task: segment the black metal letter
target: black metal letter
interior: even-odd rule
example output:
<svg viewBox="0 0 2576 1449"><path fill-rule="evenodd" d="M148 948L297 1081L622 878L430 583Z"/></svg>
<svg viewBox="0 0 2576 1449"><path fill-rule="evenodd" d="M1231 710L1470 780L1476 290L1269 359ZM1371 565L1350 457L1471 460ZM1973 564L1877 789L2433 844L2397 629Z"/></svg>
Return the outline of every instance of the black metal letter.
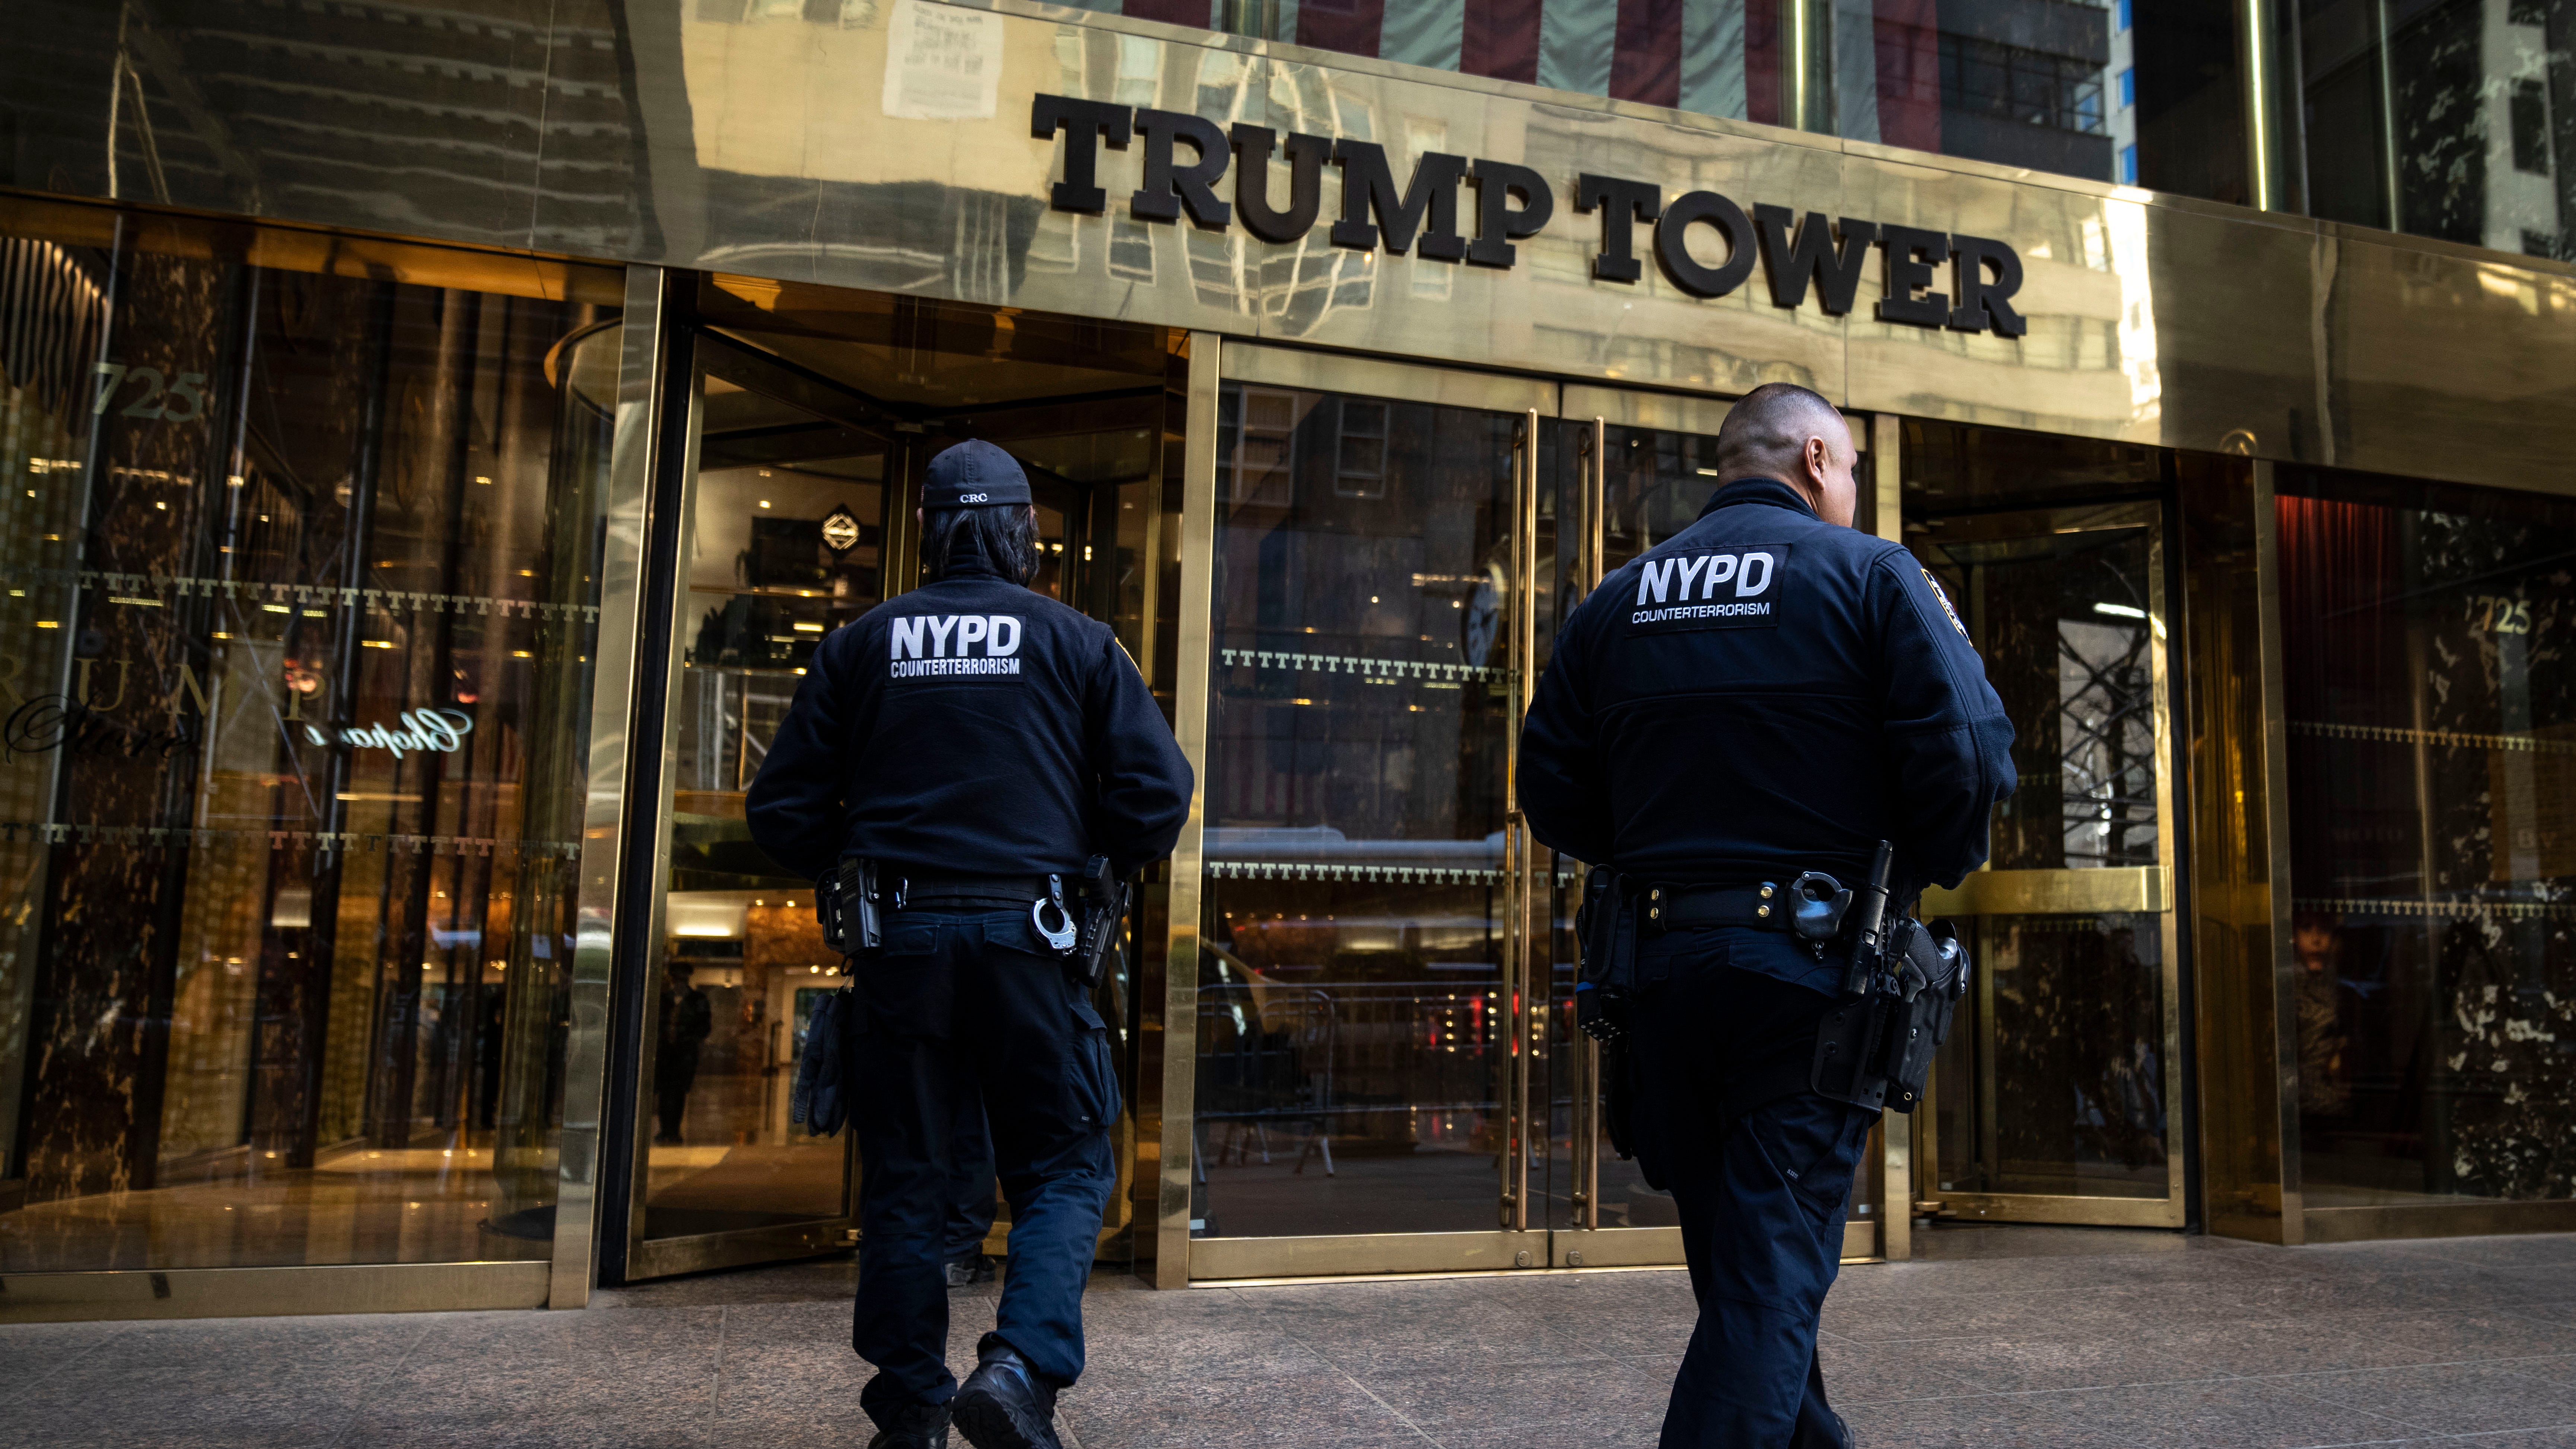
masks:
<svg viewBox="0 0 2576 1449"><path fill-rule="evenodd" d="M1553 194L1541 174L1526 167L1478 158L1469 173L1478 193L1478 236L1466 250L1469 263L1509 269L1514 263L1517 251L1509 242L1538 233L1552 217ZM1519 195L1523 205L1516 211L1507 208L1513 195Z"/></svg>
<svg viewBox="0 0 2576 1449"><path fill-rule="evenodd" d="M1926 291L1918 298L1917 291L1928 288L1935 282L1934 269L1946 260L1951 242L1948 234L1910 227L1889 225L1880 228L1885 255L1885 295L1874 307L1877 319L1931 327L1941 327L1948 318L1948 299L1944 293Z"/></svg>
<svg viewBox="0 0 2576 1449"><path fill-rule="evenodd" d="M1638 280L1642 272L1633 252L1633 221L1654 222L1661 213L1660 187L1655 184L1584 174L1578 174L1576 208L1581 213L1604 207L1602 248L1592 263L1595 278L1633 282Z"/></svg>
<svg viewBox="0 0 2576 1449"><path fill-rule="evenodd" d="M1213 123L1195 115L1141 108L1134 116L1134 128L1145 140L1142 186L1131 196L1131 215L1138 220L1173 222L1185 204L1195 225L1204 230L1223 230L1231 220L1232 207L1217 198L1214 185L1221 180L1232 158L1227 138ZM1197 162L1185 168L1174 166L1174 141L1188 142L1199 153Z"/></svg>
<svg viewBox="0 0 2576 1449"><path fill-rule="evenodd" d="M1051 139L1060 128L1066 132L1064 180L1053 185L1050 205L1058 210L1098 214L1106 208L1106 192L1096 184L1097 143L1104 135L1113 149L1125 149L1131 137L1131 113L1128 107L1041 93L1032 100L1032 136L1039 139Z"/></svg>
<svg viewBox="0 0 2576 1449"><path fill-rule="evenodd" d="M1290 202L1284 211L1271 208L1267 192L1268 161L1276 149L1276 137L1271 129L1237 122L1229 133L1237 155L1235 170L1235 205L1247 227L1257 238L1278 244L1300 241L1312 227L1320 207L1320 167L1332 152L1331 140L1306 134L1291 134L1286 147L1292 173Z"/></svg>
<svg viewBox="0 0 2576 1449"><path fill-rule="evenodd" d="M1879 234L1876 224L1847 217L1839 220L1840 243L1838 250L1824 215L1810 211L1800 224L1788 208L1759 204L1753 209L1772 300L1780 307L1794 308L1802 304L1812 278L1824 311L1839 316L1851 310L1866 253Z"/></svg>
<svg viewBox="0 0 2576 1449"><path fill-rule="evenodd" d="M1755 229L1739 206L1730 199L1714 192L1696 191L1679 196L1665 209L1653 235L1656 255L1667 277L1680 289L1696 297L1711 298L1727 295L1741 285L1751 272L1757 248ZM1725 263L1715 269L1703 266L1690 256L1686 244L1688 226L1702 220L1716 225L1725 235L1731 251Z"/></svg>
<svg viewBox="0 0 2576 1449"><path fill-rule="evenodd" d="M1416 227L1423 227L1418 254L1425 258L1456 261L1464 257L1466 241L1456 230L1457 188L1467 165L1464 157L1426 151L1420 158L1408 188L1399 200L1383 147L1375 143L1344 140L1336 143L1333 159L1343 168L1343 214L1330 231L1332 244L1364 250L1378 245L1382 234L1386 251L1401 255L1413 246ZM1368 219L1373 209L1378 222L1373 226Z"/></svg>
<svg viewBox="0 0 2576 1449"><path fill-rule="evenodd" d="M1948 317L1949 328L1973 332L1990 326L1999 336L2020 337L2027 333L2027 322L2007 302L2023 282L2023 268L2016 251L2005 242L1955 233L1950 239L1956 254L1956 291L1958 304ZM1987 282L1984 269L1990 263L1995 269L1995 281Z"/></svg>

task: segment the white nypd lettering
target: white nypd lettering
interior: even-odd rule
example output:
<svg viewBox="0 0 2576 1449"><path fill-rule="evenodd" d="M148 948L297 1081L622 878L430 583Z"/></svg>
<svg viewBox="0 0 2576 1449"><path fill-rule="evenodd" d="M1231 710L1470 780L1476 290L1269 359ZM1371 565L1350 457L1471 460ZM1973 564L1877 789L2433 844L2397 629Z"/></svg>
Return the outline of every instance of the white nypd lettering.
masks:
<svg viewBox="0 0 2576 1449"><path fill-rule="evenodd" d="M891 676L897 678L980 676L1015 676L1021 673L1021 661L1017 656L1023 636L1023 622L1018 615L973 615L901 616L891 620L889 647Z"/></svg>
<svg viewBox="0 0 2576 1449"><path fill-rule="evenodd" d="M1766 551L1747 551L1741 554L1700 554L1645 562L1642 566L1636 604L1665 603L1669 593L1687 601L1694 583L1704 578L1701 599L1715 598L1718 584L1735 579L1735 597L1754 597L1768 590L1775 566L1774 554Z"/></svg>
<svg viewBox="0 0 2576 1449"><path fill-rule="evenodd" d="M1631 625L1688 628L1766 626L1776 624L1779 600L1771 591L1790 549L1782 543L1722 552L1706 550L1643 562Z"/></svg>
<svg viewBox="0 0 2576 1449"><path fill-rule="evenodd" d="M1651 601L1658 603L1666 601L1676 560L1668 559L1650 560L1643 563L1636 603L1642 606Z"/></svg>

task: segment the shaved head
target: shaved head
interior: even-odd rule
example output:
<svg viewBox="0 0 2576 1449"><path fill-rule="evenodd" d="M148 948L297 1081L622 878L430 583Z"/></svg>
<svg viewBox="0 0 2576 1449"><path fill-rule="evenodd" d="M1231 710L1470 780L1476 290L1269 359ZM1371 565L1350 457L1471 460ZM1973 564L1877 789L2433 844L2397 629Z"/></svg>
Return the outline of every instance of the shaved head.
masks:
<svg viewBox="0 0 2576 1449"><path fill-rule="evenodd" d="M1826 521L1849 527L1852 522L1857 491L1851 472L1858 458L1848 427L1838 409L1816 392L1793 384L1771 383L1758 387L1731 408L1717 437L1718 472L1725 483L1750 478L1771 478L1797 488Z"/></svg>

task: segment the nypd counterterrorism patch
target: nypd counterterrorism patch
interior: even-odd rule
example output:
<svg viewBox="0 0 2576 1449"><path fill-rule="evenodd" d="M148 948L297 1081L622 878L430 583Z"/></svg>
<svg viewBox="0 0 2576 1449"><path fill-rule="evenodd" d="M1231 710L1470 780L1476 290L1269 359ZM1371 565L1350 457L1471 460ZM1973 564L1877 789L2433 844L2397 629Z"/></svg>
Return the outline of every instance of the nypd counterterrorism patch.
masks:
<svg viewBox="0 0 2576 1449"><path fill-rule="evenodd" d="M1650 633L1719 628L1776 628L1787 591L1786 576L1791 549L1784 543L1731 546L1682 552L1647 560L1641 566L1630 624L1634 630Z"/></svg>
<svg viewBox="0 0 2576 1449"><path fill-rule="evenodd" d="M893 679L940 678L1017 678L1023 670L1018 654L1024 625L1019 615L910 615L890 621L890 674Z"/></svg>
<svg viewBox="0 0 2576 1449"><path fill-rule="evenodd" d="M1963 638L1970 637L1949 597L1937 579L1926 568L1921 570L1927 584L1953 626Z"/></svg>

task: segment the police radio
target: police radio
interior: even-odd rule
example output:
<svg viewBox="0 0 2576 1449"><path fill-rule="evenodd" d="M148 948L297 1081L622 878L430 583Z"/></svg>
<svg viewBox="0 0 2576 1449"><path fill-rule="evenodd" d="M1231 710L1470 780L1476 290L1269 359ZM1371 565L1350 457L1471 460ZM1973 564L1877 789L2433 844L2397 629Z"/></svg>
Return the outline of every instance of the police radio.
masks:
<svg viewBox="0 0 2576 1449"><path fill-rule="evenodd" d="M1095 854L1087 859L1081 886L1082 909L1080 937L1074 952L1072 968L1078 983L1087 990L1096 988L1106 972L1111 955L1116 952L1131 893L1130 882L1113 874L1113 868L1107 857Z"/></svg>
<svg viewBox="0 0 2576 1449"><path fill-rule="evenodd" d="M862 857L844 856L834 871L817 882L815 898L816 913L827 948L845 957L880 949L882 938L875 863Z"/></svg>

